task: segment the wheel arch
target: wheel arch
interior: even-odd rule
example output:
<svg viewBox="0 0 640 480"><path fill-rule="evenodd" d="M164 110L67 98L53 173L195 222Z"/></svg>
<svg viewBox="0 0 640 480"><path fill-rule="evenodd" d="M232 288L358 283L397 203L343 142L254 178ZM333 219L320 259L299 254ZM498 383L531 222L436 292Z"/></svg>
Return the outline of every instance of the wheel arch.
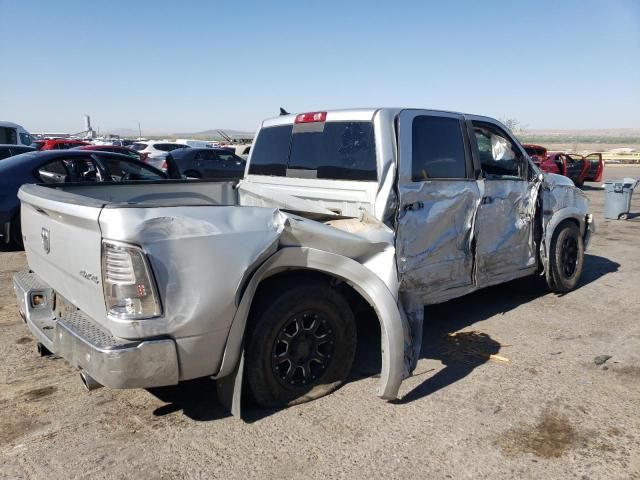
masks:
<svg viewBox="0 0 640 480"><path fill-rule="evenodd" d="M553 215L546 223L544 230L543 237L544 241L543 246L543 261L545 274L548 278L549 272L549 261L552 241L555 233L562 225L568 222L574 223L578 227L580 234L584 239L586 225L584 212L576 208L568 207L555 212Z"/></svg>
<svg viewBox="0 0 640 480"><path fill-rule="evenodd" d="M214 378L220 379L232 374L241 360L244 336L250 310L260 286L270 278L292 274L298 275L302 272L309 272L345 282L373 308L380 324L381 338L382 367L377 395L384 399L396 399L404 371L404 344L408 329L408 323L398 307L396 299L381 279L361 264L347 257L315 249L303 247L290 247L279 250L261 265L252 276L241 295L227 340L221 366Z"/></svg>

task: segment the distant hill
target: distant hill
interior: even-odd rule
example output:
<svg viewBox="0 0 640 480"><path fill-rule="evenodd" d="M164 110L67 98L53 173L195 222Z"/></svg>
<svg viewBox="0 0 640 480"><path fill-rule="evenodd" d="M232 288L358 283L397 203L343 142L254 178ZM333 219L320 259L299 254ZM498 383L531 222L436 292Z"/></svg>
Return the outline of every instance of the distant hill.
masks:
<svg viewBox="0 0 640 480"><path fill-rule="evenodd" d="M252 135L256 132L249 132L230 129L220 128L222 129L211 129L198 132L186 133L175 133L172 135L182 135L186 136L191 135L201 136L208 135L218 135L218 130L222 130L224 132L229 135Z"/></svg>
<svg viewBox="0 0 640 480"><path fill-rule="evenodd" d="M174 132L159 130L143 130L141 134L145 137L181 138L212 139L221 139L222 137L218 134L218 130L221 130L231 136L242 135L253 136L255 132L249 132L231 129L221 128L219 129L210 129L197 132ZM130 128L117 128L108 131L108 133L118 135L122 137L138 137L138 131Z"/></svg>

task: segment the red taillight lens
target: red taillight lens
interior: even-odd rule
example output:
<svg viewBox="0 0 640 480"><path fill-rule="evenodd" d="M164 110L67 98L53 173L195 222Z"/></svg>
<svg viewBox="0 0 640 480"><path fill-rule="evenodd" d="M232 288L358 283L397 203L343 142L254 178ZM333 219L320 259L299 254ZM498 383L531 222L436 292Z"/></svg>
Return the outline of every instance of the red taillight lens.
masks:
<svg viewBox="0 0 640 480"><path fill-rule="evenodd" d="M326 120L327 112L311 112L307 113L298 114L295 119L295 123L302 123L323 122Z"/></svg>
<svg viewBox="0 0 640 480"><path fill-rule="evenodd" d="M161 165L160 168L162 170L166 170L167 168L167 162L168 161L164 160Z"/></svg>

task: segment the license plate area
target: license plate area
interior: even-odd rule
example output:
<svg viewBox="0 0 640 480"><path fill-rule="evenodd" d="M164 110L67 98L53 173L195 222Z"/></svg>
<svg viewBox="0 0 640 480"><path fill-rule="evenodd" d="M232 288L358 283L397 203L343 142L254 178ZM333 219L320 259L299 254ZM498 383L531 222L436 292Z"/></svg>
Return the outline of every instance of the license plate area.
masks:
<svg viewBox="0 0 640 480"><path fill-rule="evenodd" d="M78 310L78 308L70 302L64 297L60 294L56 292L55 297L55 312L57 317L62 318L68 317L69 314L74 312Z"/></svg>

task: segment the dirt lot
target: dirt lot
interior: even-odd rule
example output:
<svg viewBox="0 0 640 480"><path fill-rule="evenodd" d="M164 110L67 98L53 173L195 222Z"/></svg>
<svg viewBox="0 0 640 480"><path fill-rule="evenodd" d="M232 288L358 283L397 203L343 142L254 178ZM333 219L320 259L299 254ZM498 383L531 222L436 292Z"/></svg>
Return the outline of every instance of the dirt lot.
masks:
<svg viewBox="0 0 640 480"><path fill-rule="evenodd" d="M37 357L33 339L18 317L10 277L26 265L23 252L0 252L0 349L4 357L0 367L0 477L37 479L78 478L310 478L397 478L640 479L640 263L640 191L632 205L637 217L627 221L607 221L602 218L604 193L594 185L585 189L591 199L598 229L586 257L586 269L579 289L564 296L551 295L529 280L521 280L427 309L423 356L413 377L404 382L399 401L387 403L374 396L377 378L363 374L371 368L362 360L352 380L341 390L316 402L282 411L261 411L249 405L245 422L229 417L217 402L212 381L200 380L164 389L125 391L101 389L85 394L76 371L61 361ZM607 166L607 177L640 176L640 167ZM497 354L509 361L486 361L487 354ZM593 358L604 354L612 357L598 366Z"/></svg>

